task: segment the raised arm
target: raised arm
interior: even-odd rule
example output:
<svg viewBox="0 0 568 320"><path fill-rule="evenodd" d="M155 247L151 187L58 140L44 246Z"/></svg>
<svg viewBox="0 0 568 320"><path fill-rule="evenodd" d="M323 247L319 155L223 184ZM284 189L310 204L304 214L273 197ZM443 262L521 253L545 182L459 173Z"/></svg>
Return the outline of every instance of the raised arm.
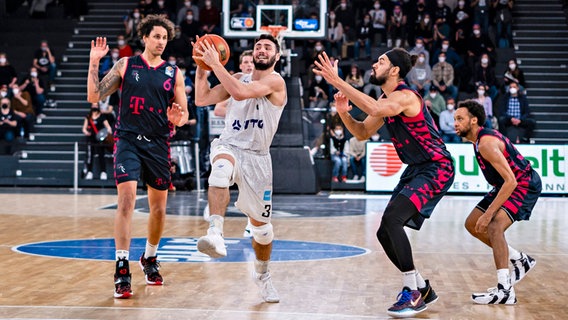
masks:
<svg viewBox="0 0 568 320"><path fill-rule="evenodd" d="M99 81L99 67L100 59L106 55L109 49L108 45L106 43L106 38L98 37L95 40L91 41L91 47L89 67L87 82L87 100L92 103L96 103L106 98L118 89L121 83L123 70L126 65L127 58L120 59L112 68L102 81Z"/></svg>
<svg viewBox="0 0 568 320"><path fill-rule="evenodd" d="M334 95L335 100L336 104L336 108L339 115L347 129L359 140L366 140L376 132L379 128L383 126L384 122L383 118L369 116L363 121L359 121L355 119L351 116L349 112L352 108L349 104L349 102L345 95L340 91Z"/></svg>

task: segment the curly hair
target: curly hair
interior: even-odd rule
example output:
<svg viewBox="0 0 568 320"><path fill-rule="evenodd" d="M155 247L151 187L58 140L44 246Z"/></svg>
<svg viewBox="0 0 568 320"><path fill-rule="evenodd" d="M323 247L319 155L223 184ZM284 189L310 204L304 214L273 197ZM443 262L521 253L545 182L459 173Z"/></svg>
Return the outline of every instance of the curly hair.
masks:
<svg viewBox="0 0 568 320"><path fill-rule="evenodd" d="M159 15L151 14L143 18L138 25L137 30L138 35L141 40L145 36L149 36L154 27L155 26L159 26L165 28L167 32L168 37L168 41L172 40L175 36L175 27L173 23L168 19L166 15Z"/></svg>
<svg viewBox="0 0 568 320"><path fill-rule="evenodd" d="M473 117L474 117L478 119L478 124L480 127L484 126L486 120L486 116L485 111L482 105L476 101L471 99L467 99L469 100L465 100L458 103L457 109L462 108L466 108L473 119Z"/></svg>

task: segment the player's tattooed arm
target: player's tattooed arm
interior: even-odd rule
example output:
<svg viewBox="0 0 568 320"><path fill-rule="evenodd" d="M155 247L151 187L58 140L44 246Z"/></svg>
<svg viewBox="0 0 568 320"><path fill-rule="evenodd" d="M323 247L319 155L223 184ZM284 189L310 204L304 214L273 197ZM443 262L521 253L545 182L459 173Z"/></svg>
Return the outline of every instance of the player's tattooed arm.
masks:
<svg viewBox="0 0 568 320"><path fill-rule="evenodd" d="M89 70L89 80L88 87L93 90L88 94L88 101L94 103L103 100L110 95L116 91L119 87L121 83L122 79L122 71L127 60L127 58L122 58L117 62L103 79L99 81L98 71L98 67L95 63L91 63Z"/></svg>

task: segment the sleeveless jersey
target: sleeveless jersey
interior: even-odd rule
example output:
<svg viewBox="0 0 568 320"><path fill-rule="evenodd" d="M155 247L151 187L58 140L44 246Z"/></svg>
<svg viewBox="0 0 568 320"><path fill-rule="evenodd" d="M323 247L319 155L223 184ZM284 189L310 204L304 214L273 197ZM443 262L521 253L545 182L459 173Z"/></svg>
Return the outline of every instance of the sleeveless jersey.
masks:
<svg viewBox="0 0 568 320"><path fill-rule="evenodd" d="M279 122L283 109L287 102L287 97L282 106L275 106L266 97L246 99L241 101L234 100L231 96L228 103L225 121L225 126L219 138L220 141L239 148L261 154L267 154L278 127ZM245 74L239 80L244 83L252 83L252 74Z"/></svg>
<svg viewBox="0 0 568 320"><path fill-rule="evenodd" d="M125 133L131 133L143 135L149 137L156 136L169 137L172 126L167 117L167 109L171 104L174 99L177 67L166 62L164 62L155 68L149 66L140 54L139 56L128 57L127 67L122 79L121 89L122 91L116 125L116 130L119 137Z"/></svg>
<svg viewBox="0 0 568 320"><path fill-rule="evenodd" d="M474 144L475 155L484 176L489 184L499 189L503 185L504 181L502 177L494 167L487 161L483 158L478 149L479 142L482 137L487 135L495 137L504 142L505 146L505 149L503 153L517 181L519 186L528 186L531 181L532 169L529 161L522 156L508 138L504 136L499 132L495 130L485 128L481 128L478 134L476 142Z"/></svg>
<svg viewBox="0 0 568 320"><path fill-rule="evenodd" d="M389 132L393 144L401 161L406 164L412 165L444 159L451 160L451 156L445 145L437 128L424 102L418 93L402 82L395 89L395 91L406 90L410 90L420 98L421 102L421 110L415 117L408 117L402 114L384 118L385 125Z"/></svg>

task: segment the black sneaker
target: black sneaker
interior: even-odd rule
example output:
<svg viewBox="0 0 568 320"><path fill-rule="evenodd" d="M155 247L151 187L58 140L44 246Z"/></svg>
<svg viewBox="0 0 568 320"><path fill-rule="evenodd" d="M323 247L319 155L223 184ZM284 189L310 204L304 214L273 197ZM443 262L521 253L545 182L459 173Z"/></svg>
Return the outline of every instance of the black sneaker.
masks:
<svg viewBox="0 0 568 320"><path fill-rule="evenodd" d="M116 298L130 298L133 294L131 288L131 274L129 270L129 264L128 260L124 259L119 259L116 263L116 270L114 276L115 287L114 296Z"/></svg>
<svg viewBox="0 0 568 320"><path fill-rule="evenodd" d="M425 279L426 285L426 287L422 288L418 288L421 294L423 299L426 304L430 304L435 302L439 299L435 292L430 285L429 280Z"/></svg>
<svg viewBox="0 0 568 320"><path fill-rule="evenodd" d="M160 265L157 260L157 256L149 257L144 259L144 252L139 260L139 264L145 274L145 279L147 284L152 285L163 285L163 279L159 272Z"/></svg>

